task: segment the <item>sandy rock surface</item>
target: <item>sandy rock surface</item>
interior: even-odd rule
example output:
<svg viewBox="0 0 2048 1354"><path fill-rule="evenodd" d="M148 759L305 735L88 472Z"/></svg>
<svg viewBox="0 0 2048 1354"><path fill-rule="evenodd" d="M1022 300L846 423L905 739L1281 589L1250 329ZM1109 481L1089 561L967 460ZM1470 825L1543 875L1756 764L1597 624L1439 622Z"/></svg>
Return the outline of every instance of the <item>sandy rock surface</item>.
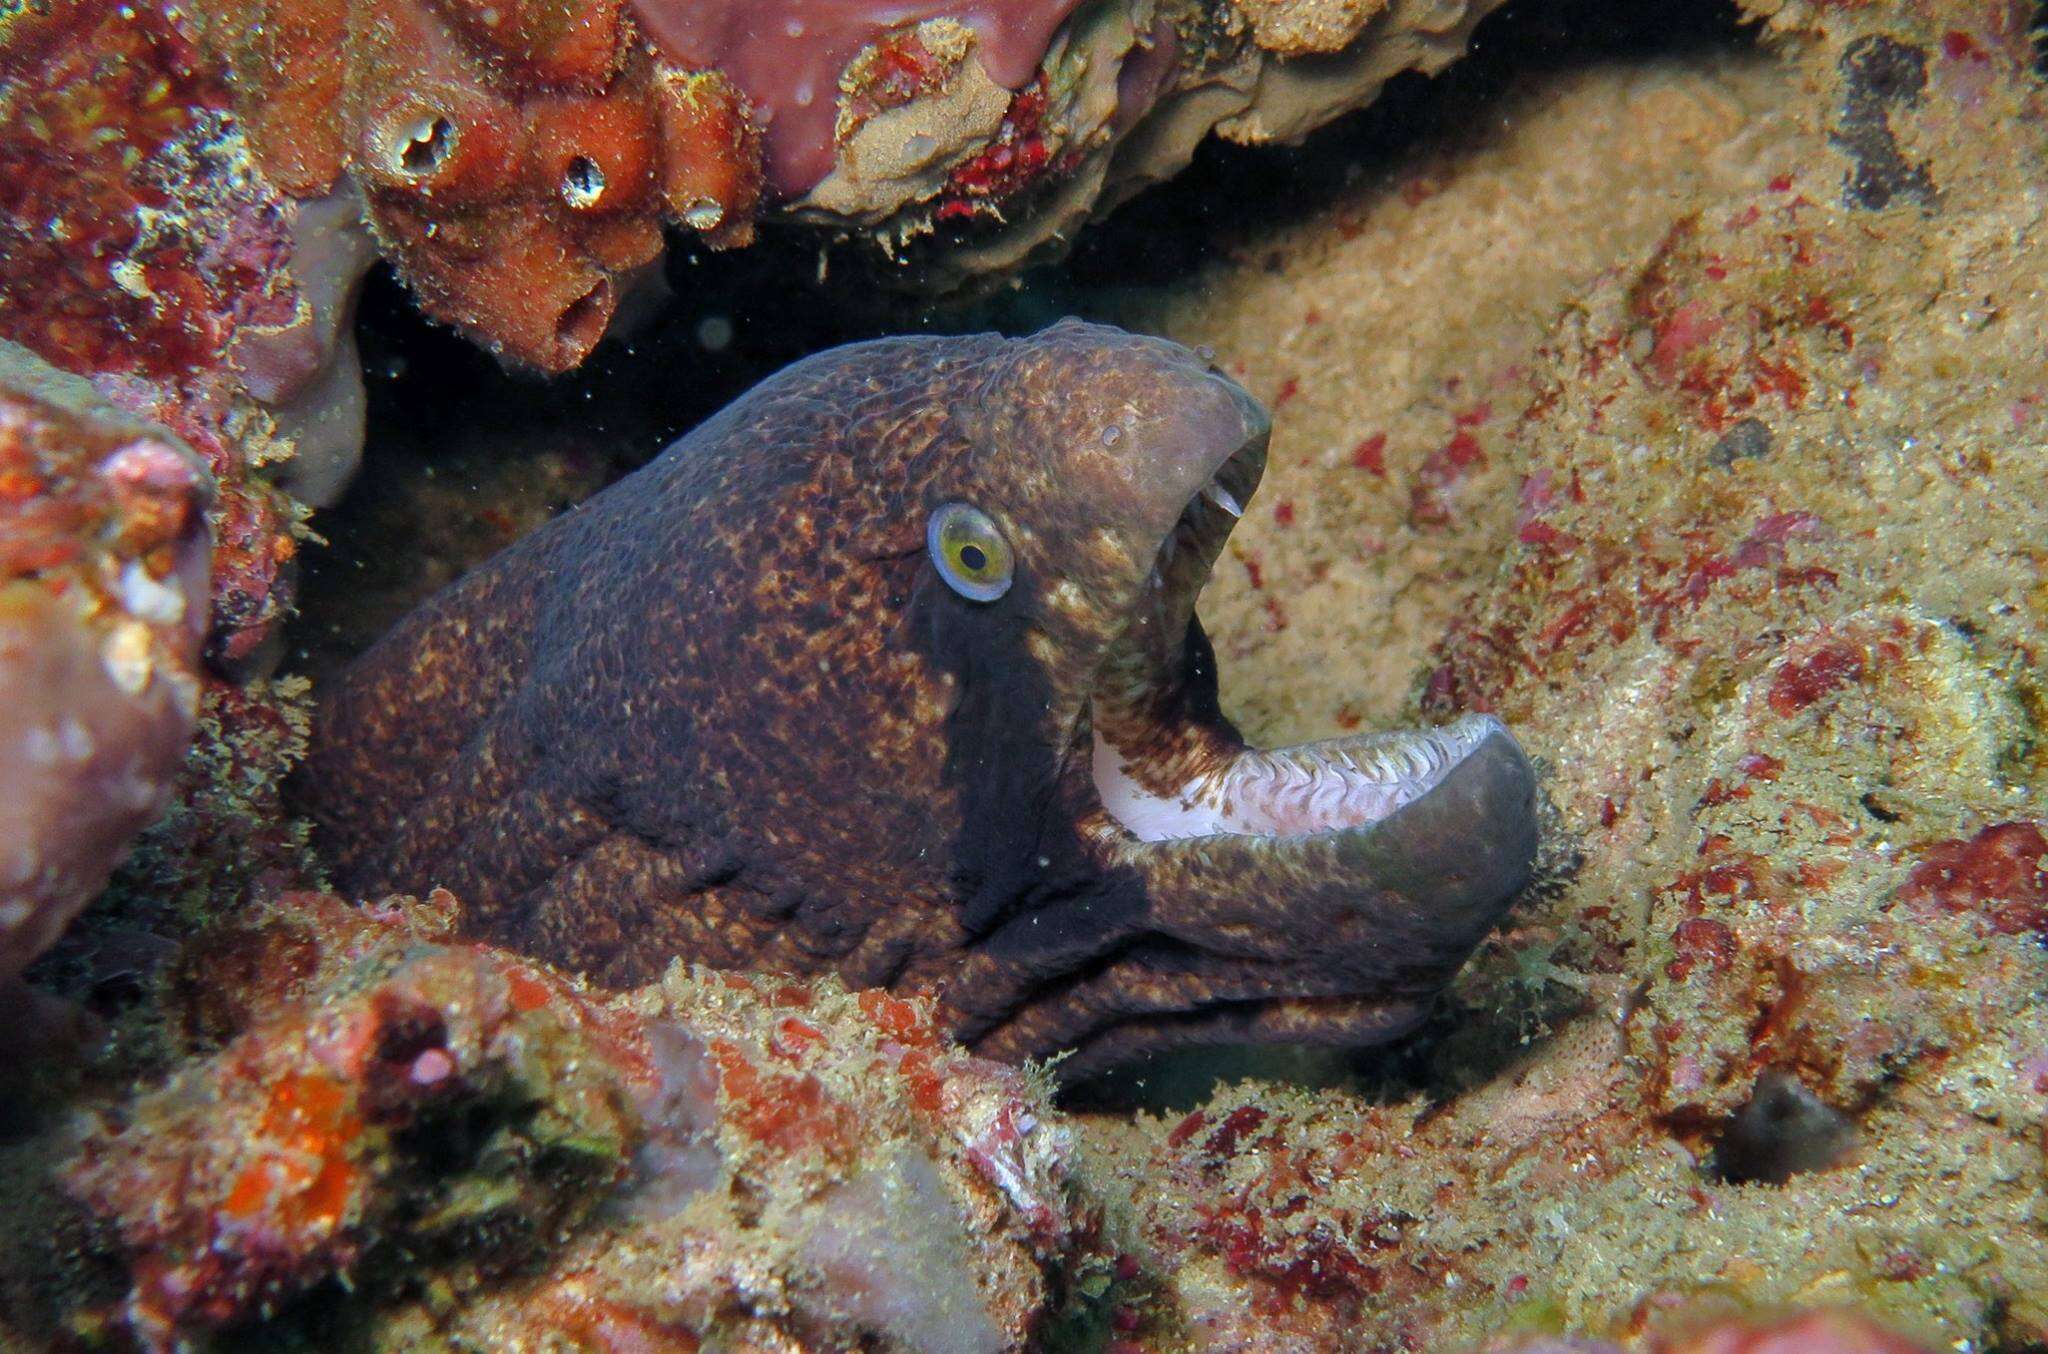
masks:
<svg viewBox="0 0 2048 1354"><path fill-rule="evenodd" d="M1297 737L1357 721L1476 708L1498 711L1545 760L1569 860L1465 977L1463 1010L1420 1098L1391 1105L1249 1084L1153 1126L1149 1156L1106 1127L1109 1154L1170 1273L1186 1338L1204 1348L1459 1348L1519 1325L1635 1340L1703 1304L1859 1304L1940 1345L2016 1348L2041 1338L2048 888L2036 659L2043 645L2038 505L2044 500L2039 91L2016 18L1987 9L1774 15L1770 60L1576 74L1523 90L1481 145L1426 154L1181 288L1128 303L1175 337L1240 355L1247 380L1278 406L1273 471L1238 541L1236 589L1207 608L1239 715L1258 736Z"/></svg>

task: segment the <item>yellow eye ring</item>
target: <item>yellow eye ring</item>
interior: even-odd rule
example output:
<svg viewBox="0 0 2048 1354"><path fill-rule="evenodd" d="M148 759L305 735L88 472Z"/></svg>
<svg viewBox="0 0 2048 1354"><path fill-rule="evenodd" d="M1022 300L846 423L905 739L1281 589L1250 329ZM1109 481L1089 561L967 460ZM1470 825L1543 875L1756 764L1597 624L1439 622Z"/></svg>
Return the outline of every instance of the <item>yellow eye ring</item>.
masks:
<svg viewBox="0 0 2048 1354"><path fill-rule="evenodd" d="M932 513L927 526L927 551L942 580L957 594L976 602L991 602L1003 596L1011 585L1015 561L1010 547L992 519L969 504L954 502L942 505Z"/></svg>

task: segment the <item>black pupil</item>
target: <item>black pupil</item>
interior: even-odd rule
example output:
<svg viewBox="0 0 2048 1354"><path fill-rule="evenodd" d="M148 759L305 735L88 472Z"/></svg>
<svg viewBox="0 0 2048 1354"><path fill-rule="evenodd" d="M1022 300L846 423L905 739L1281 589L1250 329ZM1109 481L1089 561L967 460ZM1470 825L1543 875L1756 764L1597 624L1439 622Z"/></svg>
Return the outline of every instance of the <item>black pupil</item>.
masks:
<svg viewBox="0 0 2048 1354"><path fill-rule="evenodd" d="M981 547L967 543L960 548L960 561L967 570L978 572L986 566L989 558Z"/></svg>

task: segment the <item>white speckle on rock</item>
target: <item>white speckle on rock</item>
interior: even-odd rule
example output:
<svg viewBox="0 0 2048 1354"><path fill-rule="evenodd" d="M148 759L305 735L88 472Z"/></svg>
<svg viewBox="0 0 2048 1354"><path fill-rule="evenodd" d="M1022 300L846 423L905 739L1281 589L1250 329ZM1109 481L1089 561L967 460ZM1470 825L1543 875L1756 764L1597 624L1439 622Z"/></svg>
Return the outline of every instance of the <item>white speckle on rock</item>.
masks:
<svg viewBox="0 0 2048 1354"><path fill-rule="evenodd" d="M139 621L129 620L117 626L101 647L102 665L110 678L121 691L130 696L138 695L148 686L153 670L152 649L153 641L148 627Z"/></svg>
<svg viewBox="0 0 2048 1354"><path fill-rule="evenodd" d="M176 623L184 617L187 604L185 595L179 587L162 582L153 577L141 560L131 560L122 569L120 588L123 603L131 614L142 620L165 624Z"/></svg>

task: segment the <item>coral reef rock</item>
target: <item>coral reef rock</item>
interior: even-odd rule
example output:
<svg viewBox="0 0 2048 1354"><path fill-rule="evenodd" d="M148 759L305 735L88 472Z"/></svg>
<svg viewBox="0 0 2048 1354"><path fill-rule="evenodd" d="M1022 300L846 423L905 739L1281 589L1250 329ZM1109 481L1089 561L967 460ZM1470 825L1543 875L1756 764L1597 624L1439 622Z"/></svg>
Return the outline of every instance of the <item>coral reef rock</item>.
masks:
<svg viewBox="0 0 2048 1354"><path fill-rule="evenodd" d="M1021 1349L1042 1320L1060 1264L1093 1236L1094 1222L1068 1186L1070 1135L1034 1077L945 1046L922 1002L837 986L673 971L658 985L602 1000L547 968L451 937L455 905L446 895L358 908L321 895L291 895L217 934L175 988L182 1025L219 1041L218 1051L102 1108L49 1178L66 1245L53 1254L36 1234L0 1238L0 1291L46 1335L126 1336L158 1350L265 1321L266 1340L303 1340L342 1329L381 1349L764 1348Z"/></svg>
<svg viewBox="0 0 2048 1354"><path fill-rule="evenodd" d="M1657 1338L1644 1344L1645 1354L1932 1354L1928 1347L1908 1340L1851 1312L1825 1311L1770 1320L1726 1320L1703 1325L1672 1338ZM1488 1345L1486 1354L1622 1354L1618 1346L1603 1342L1550 1338L1514 1340Z"/></svg>
<svg viewBox="0 0 2048 1354"><path fill-rule="evenodd" d="M92 1014L117 1017L133 1006L148 1023L152 980L170 969L215 919L322 877L308 845L308 826L283 807L282 779L304 755L308 722L308 683L299 677L237 684L202 674L196 729L162 816L140 833L103 892L40 961L31 977L38 988L70 999ZM176 1056L181 1050L132 1030L116 1043L130 1057Z"/></svg>
<svg viewBox="0 0 2048 1354"><path fill-rule="evenodd" d="M748 244L764 211L898 246L928 236L918 275L931 283L1014 266L1140 187L1176 172L1210 131L1248 142L1291 138L1370 98L1401 69L1434 70L1456 58L1489 4L1396 0L1368 5L1296 0L998 4L969 0L883 5L787 0L772 5L594 0L552 5L404 0L207 0L192 7L202 47L216 62L257 165L288 196L320 200L351 183L367 198L370 226L429 310L520 364L555 372L580 363L662 248L663 226L690 230L716 249Z"/></svg>
<svg viewBox="0 0 2048 1354"><path fill-rule="evenodd" d="M168 429L203 457L215 480L213 577L208 656L236 668L260 656L288 602L302 508L282 486L296 485L312 500L336 494L355 463L362 435L361 387L345 321L354 284L371 257L345 203L295 203L268 184L249 161L223 86L175 9L77 0L49 6L14 7L0 17L0 334L66 371L89 378L107 402Z"/></svg>
<svg viewBox="0 0 2048 1354"><path fill-rule="evenodd" d="M104 405L85 381L59 372L14 345L0 342L0 787L0 983L15 976L105 884L131 837L165 808L195 722L200 693L198 661L206 614L209 544L204 514L212 486L200 460L174 439Z"/></svg>
<svg viewBox="0 0 2048 1354"><path fill-rule="evenodd" d="M2048 761L2044 761L2042 504L2048 501L2041 199L2048 121L2023 11L2005 5L1770 7L1762 53L1673 69L1550 76L1475 144L1431 147L1167 296L1130 300L1119 317L1247 356L1239 377L1277 406L1270 502L1235 539L1242 576L1212 624L1227 689L1264 693L1237 712L1255 737L1341 716L1495 710L1546 760L1565 861L1460 978L1458 1015L1408 1102L1241 1087L1142 1131L1097 1124L1182 1321L1216 1348L1459 1348L1516 1328L1653 1339L1699 1302L1854 1305L1933 1347L2028 1348L2048 1337ZM1301 654L1349 651L1364 665L1310 671ZM1385 334L1422 336L1390 361Z"/></svg>

